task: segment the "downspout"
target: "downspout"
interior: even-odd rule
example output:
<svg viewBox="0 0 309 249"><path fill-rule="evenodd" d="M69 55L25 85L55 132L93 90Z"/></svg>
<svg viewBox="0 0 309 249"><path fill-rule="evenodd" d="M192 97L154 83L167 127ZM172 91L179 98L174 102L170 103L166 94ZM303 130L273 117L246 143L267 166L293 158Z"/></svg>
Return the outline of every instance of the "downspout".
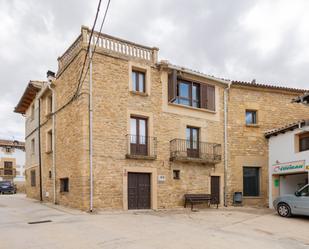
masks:
<svg viewBox="0 0 309 249"><path fill-rule="evenodd" d="M228 85L228 87L224 89L224 206L227 206L227 180L228 162L228 95L231 84L231 82L229 82Z"/></svg>
<svg viewBox="0 0 309 249"><path fill-rule="evenodd" d="M40 193L40 200L42 203L43 199L43 195L42 182L42 166L41 161L42 163L41 156L41 129L40 124L41 106L41 100L42 99L38 98L38 142L39 162L39 173L40 179L39 177Z"/></svg>
<svg viewBox="0 0 309 249"><path fill-rule="evenodd" d="M90 62L89 69L89 153L90 173L90 205L89 212L92 212L93 210L93 112L92 93L92 49L90 46L89 53Z"/></svg>
<svg viewBox="0 0 309 249"><path fill-rule="evenodd" d="M48 88L51 90L52 94L52 163L53 181L53 203L56 204L57 204L56 197L56 176L55 159L55 97L54 90L51 86L51 82L49 79L48 84Z"/></svg>

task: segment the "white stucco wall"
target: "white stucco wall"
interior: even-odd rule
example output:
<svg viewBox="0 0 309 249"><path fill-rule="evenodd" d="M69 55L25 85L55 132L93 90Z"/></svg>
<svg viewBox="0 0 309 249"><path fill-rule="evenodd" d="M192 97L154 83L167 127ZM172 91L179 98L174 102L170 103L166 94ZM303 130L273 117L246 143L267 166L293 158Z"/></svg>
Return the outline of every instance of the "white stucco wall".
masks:
<svg viewBox="0 0 309 249"><path fill-rule="evenodd" d="M24 173L25 171L25 151L16 148L15 147L11 153L9 153L5 152L5 148L0 148L0 158L15 158L16 162L16 170L20 172L22 176L15 175L17 176L14 179L14 181L25 181Z"/></svg>
<svg viewBox="0 0 309 249"><path fill-rule="evenodd" d="M272 208L272 183L273 185L272 178L272 166L278 163L284 163L302 160L305 160L305 165L309 165L309 150L300 152L295 152L295 135L304 132L304 130L309 131L309 126L300 128L281 134L276 135L278 136L273 136L269 138L269 204ZM280 177L280 186L281 192L285 192L283 194L292 192L292 185L293 181L296 185L300 179L299 177L289 178ZM288 181L288 185L283 188L284 181ZM309 171L307 174L309 178Z"/></svg>

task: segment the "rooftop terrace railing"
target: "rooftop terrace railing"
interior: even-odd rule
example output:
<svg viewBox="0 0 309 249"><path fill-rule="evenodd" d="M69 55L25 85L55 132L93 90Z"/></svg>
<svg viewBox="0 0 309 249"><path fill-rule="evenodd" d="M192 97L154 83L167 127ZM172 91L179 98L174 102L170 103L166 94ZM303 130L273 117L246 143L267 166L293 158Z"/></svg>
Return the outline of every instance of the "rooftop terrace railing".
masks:
<svg viewBox="0 0 309 249"><path fill-rule="evenodd" d="M114 54L115 55L127 57L131 59L136 60L143 61L149 63L157 63L158 57L158 48L153 47L149 47L128 41L115 37L102 33L96 32L96 30L93 34L90 45L94 47L96 43L96 51L101 51ZM91 34L91 30L87 27L82 26L81 33L69 48L65 51L63 55L58 58L59 70L60 70L69 64L82 48L87 48Z"/></svg>

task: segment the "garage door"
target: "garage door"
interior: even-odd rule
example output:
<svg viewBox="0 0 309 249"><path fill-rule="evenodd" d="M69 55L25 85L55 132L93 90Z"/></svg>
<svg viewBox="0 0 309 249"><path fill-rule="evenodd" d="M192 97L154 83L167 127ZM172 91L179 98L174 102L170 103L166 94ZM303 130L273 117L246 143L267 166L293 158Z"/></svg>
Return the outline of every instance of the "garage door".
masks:
<svg viewBox="0 0 309 249"><path fill-rule="evenodd" d="M151 190L150 181L150 174L144 173L128 173L128 209L150 209L150 194L151 196L150 188Z"/></svg>

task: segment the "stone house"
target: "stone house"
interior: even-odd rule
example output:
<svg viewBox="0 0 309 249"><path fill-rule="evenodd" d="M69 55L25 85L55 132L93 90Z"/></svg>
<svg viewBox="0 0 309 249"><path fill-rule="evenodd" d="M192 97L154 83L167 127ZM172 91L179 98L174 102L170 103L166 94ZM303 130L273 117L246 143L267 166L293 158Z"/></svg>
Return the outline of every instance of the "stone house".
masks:
<svg viewBox="0 0 309 249"><path fill-rule="evenodd" d="M305 92L301 90L237 82L221 79L171 64L166 61L158 61L158 49L141 45L103 34L95 32L91 44L92 49L96 48L89 70L83 69L83 63L87 49L90 33L88 28L82 27L80 35L58 60L58 70L55 76L49 72L49 81L41 83L40 87L31 98L23 96L15 111L26 115L26 126L28 126L33 104L39 104L39 120L36 127L39 155L38 164L28 163L34 166L27 171L27 196L86 210L101 209L151 209L179 207L183 205L183 195L187 193L210 193L222 204L231 204L234 192L239 191L243 192L243 167L249 167L259 172L258 179L261 183L258 187L258 193L245 198L245 204L267 205L267 174L263 173L267 166L267 142L264 137L264 129L278 125L283 113L293 119L305 112L296 104L292 104L291 99ZM35 133L31 132L26 134L26 148L30 138ZM34 173L38 184L30 184ZM245 119L250 119L251 123L246 125Z"/></svg>
<svg viewBox="0 0 309 249"><path fill-rule="evenodd" d="M234 192L243 192L243 204L250 205L268 206L268 160L269 156L268 149L268 141L264 136L266 131L283 126L282 124L309 118L309 110L306 106L292 102L293 99L304 93L304 90L285 87L233 81L229 90L228 111L228 156L227 179L227 198L231 204Z"/></svg>

